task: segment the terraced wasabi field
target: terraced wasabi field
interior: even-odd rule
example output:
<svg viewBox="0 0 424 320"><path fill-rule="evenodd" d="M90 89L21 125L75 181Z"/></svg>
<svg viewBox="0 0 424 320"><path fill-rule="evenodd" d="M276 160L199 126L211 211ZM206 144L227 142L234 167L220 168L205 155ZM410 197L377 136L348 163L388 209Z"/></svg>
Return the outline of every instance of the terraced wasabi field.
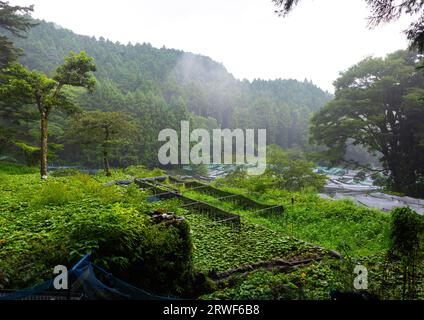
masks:
<svg viewBox="0 0 424 320"><path fill-rule="evenodd" d="M265 261L271 261L277 259L283 259L289 261L296 261L308 259L319 259L328 254L324 250L294 238L272 230L265 226L252 222L248 216L262 214L267 214L266 211L261 213L255 213L255 209L247 208L242 208L231 200L231 197L224 199L203 193L202 188L196 188L192 189L180 187L182 194L191 199L204 202L231 213L242 216L240 226L231 226L211 219L206 215L189 208L185 217L190 225L195 248L194 253L194 262L198 269L207 272L212 271L221 272Z"/></svg>
<svg viewBox="0 0 424 320"><path fill-rule="evenodd" d="M289 260L298 260L318 257L325 254L323 251L306 244L296 239L288 237L262 226L259 226L243 219L239 230L224 224L213 222L208 217L201 214L193 213L186 216L191 227L193 240L195 245L194 256L195 265L202 271L209 271L213 270L219 272L230 270L245 265L281 258Z"/></svg>

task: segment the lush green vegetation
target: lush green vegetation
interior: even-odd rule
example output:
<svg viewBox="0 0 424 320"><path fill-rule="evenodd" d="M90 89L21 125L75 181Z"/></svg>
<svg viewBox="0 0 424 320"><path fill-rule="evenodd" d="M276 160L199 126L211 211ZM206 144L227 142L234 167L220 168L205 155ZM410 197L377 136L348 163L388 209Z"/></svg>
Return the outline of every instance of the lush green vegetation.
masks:
<svg viewBox="0 0 424 320"><path fill-rule="evenodd" d="M291 236L335 250L342 246L347 245L354 254L367 255L383 252L389 248L389 234L390 220L388 215L378 211L360 207L348 200L331 201L320 199L316 194L294 193L285 191L256 195L250 194L252 199L276 205L283 205L285 209L284 215L279 216L256 213L253 209L247 210L230 203L194 191L183 193L191 198L210 203L225 210L239 214L249 221L266 226L270 229L285 235ZM226 190L241 194L246 194L243 189L225 188ZM291 203L294 198L294 204Z"/></svg>
<svg viewBox="0 0 424 320"><path fill-rule="evenodd" d="M329 261L311 263L308 267L296 269L289 273L279 272L276 270L258 270L246 276L241 275L235 276L221 285L221 289L202 297L204 299L213 299L260 300L299 300L303 299L314 300L325 300L330 299L330 290L336 288L343 288L345 279L341 277L339 267Z"/></svg>
<svg viewBox="0 0 424 320"><path fill-rule="evenodd" d="M69 267L90 251L94 262L132 284L156 294L219 299L328 299L329 295L352 290L354 267L360 264L369 270L369 292L385 299L422 299L424 290L423 218L408 208L398 208L389 214L356 206L353 202L322 200L317 193L325 186L326 177L315 172L312 158L331 163L344 161L347 151L379 152L390 191L414 195L423 194L423 75L419 72L422 56L414 51L399 51L383 59L368 58L343 73L336 83L335 99L306 80L238 81L223 66L206 57L164 48L156 49L149 44L126 45L77 35L56 25L41 21L23 38L18 37L32 26L32 19L18 14L31 12L32 8L12 7L0 0L0 196L0 288L17 289L31 286L52 277L53 266L65 264ZM148 170L157 164L158 132L166 128L178 128L181 120L189 120L193 127L211 130L218 127L267 128L269 146L266 172L259 177L250 177L241 169L211 184L233 194L246 195L260 204L241 199L253 207L246 207L228 197L221 199L196 189L180 187L180 191L194 201L202 201L214 206L185 207L177 200L151 202L151 191L140 189L133 179L162 176L167 173L160 169ZM86 175L76 169L56 169L47 181L47 157L56 163L99 167L102 161L105 174ZM205 208L214 212L225 209L242 222L234 225L215 220L200 211ZM263 204L285 208L283 214L251 208ZM297 1L273 1L287 12ZM312 123L312 142L328 148L311 147L308 143L309 119ZM421 49L420 38L413 31L409 38ZM199 165L192 173L206 174L204 165ZM16 46L25 49L19 64ZM406 1L401 7L415 6L415 1ZM39 161L42 180L34 167Z"/></svg>
<svg viewBox="0 0 424 320"><path fill-rule="evenodd" d="M405 259L392 255L393 237L403 230L408 230L407 235L418 249L423 238L421 231L423 219L411 212L413 227L416 231L415 236L410 235L411 228L396 222L396 216L406 218L401 209L392 219L389 214L357 206L348 200L332 201L320 199L314 192L292 192L285 190L274 190L255 192L252 184L261 183L257 179L235 180L231 175L214 183L222 189L238 194L243 194L263 203L283 205L285 209L285 216L255 214L254 209L245 209L232 202L231 198L221 199L202 193L202 189L191 190L181 187L181 192L190 198L209 203L215 206L241 215L246 226L252 226L251 231L239 233L230 227L210 222L205 216L190 215L188 219L193 229L194 251L196 264L221 271L220 266L230 268L233 261L241 265L253 262L261 256L261 260L278 257L271 253L275 248L283 251L282 257L289 260L295 257L313 257L320 256L319 252L311 251L305 243L293 246L296 238L320 245L325 248L338 250L343 256L344 260L326 259L288 271L282 271L277 268L267 270L261 269L247 274L236 274L219 283L217 290L204 296L205 299L329 299L331 290L351 291L354 278L353 269L358 262L369 270L369 292L383 299L399 299L403 297L405 288L403 273L407 265L414 275L409 275L409 279L416 279L413 283L407 282L409 298L420 298L420 288L424 285L421 267L423 263L422 254L418 254L416 250L406 256L415 260L413 264L407 263ZM279 241L264 240L273 233L278 236ZM251 248L261 248L261 250L251 252ZM257 240L256 234L261 234L260 241ZM228 187L236 183L238 188ZM403 240L398 242L404 244L409 242ZM240 187L244 180L245 188ZM236 255L238 247L241 251Z"/></svg>
<svg viewBox="0 0 424 320"><path fill-rule="evenodd" d="M31 20L28 16L33 9L32 7L13 6L8 3L4 1L0 1L0 27L6 30L15 36L22 36L24 32L28 30L32 25ZM1 35L0 38L0 68L3 68L16 59L20 51L15 47L13 43L7 36Z"/></svg>
<svg viewBox="0 0 424 320"><path fill-rule="evenodd" d="M187 219L192 228L192 234L195 248L194 253L194 261L196 266L205 272L213 270L219 272L227 271L245 265L281 258L304 257L325 255L325 252L317 249L300 241L271 230L269 228L255 224L247 220L242 221L240 228L236 228L212 221L203 215L194 213L187 216Z"/></svg>
<svg viewBox="0 0 424 320"><path fill-rule="evenodd" d="M236 275L223 282L213 293L202 296L202 299L239 299L243 300L256 299L260 300L289 299L326 300L330 299L331 291L335 289L346 292L351 292L354 276L351 272L356 263L360 263L368 268L369 292L373 294L380 299L393 299L398 300L402 298L403 286L402 275L402 264L398 261L387 262L387 258L383 255L377 255L371 258L340 261L330 259L312 263L307 266L294 269L290 272L282 272L278 270L258 270L246 275ZM417 294L414 299L424 299L422 289L424 285L424 265L422 261L417 267Z"/></svg>
<svg viewBox="0 0 424 320"><path fill-rule="evenodd" d="M12 165L0 164L0 286L8 288L24 288L52 277L53 266L64 264L70 267L88 252L92 252L94 261L108 269L116 275L134 284L156 293L180 295L189 294L194 280L194 274L191 255L192 246L186 223L172 225L154 224L148 216L156 208L145 201L146 195L133 186L125 189L114 186L106 187L100 179L81 174L60 178L52 178L47 182L41 182L35 170ZM175 204L169 203L165 205L155 204L167 212L180 212Z"/></svg>
<svg viewBox="0 0 424 320"><path fill-rule="evenodd" d="M401 298L404 286L401 275L406 261L387 254L392 246L393 230L390 215L358 207L347 201L329 201L320 199L313 193L283 191L249 192L249 196L263 203L285 205L285 215L281 217L253 213L254 210L243 209L232 203L203 194L198 190L181 189L185 195L242 215L241 228L220 223L192 210L181 209L179 203L174 201L151 203L146 202L147 193L140 191L134 183L130 187L104 186L109 179L102 174L91 176L80 174L75 170L59 171L46 182L40 182L36 169L0 163L0 235L0 284L4 287L22 288L51 277L52 267L58 264L73 265L85 252L92 251L96 262L105 267L116 275L152 292L194 297L203 294L202 298L213 299L328 299L331 289L351 291L354 276L352 269L357 262L369 268L370 291L382 298ZM236 273L215 284L203 276L199 277L198 272L210 275L278 259L293 262L308 259L316 261L301 267L284 269L259 267L248 272ZM112 172L113 179L131 179L164 175L161 170L150 171L139 166ZM168 226L153 224L149 216L154 211L175 213L186 218L184 224ZM423 286L420 254L414 256L418 282L414 282L415 298L421 298L419 289ZM247 189L228 187L232 182L224 179L216 182L220 188L237 193L244 193ZM344 256L343 260L332 259L327 252L336 249Z"/></svg>
<svg viewBox="0 0 424 320"><path fill-rule="evenodd" d="M313 139L317 144L328 146L327 157L333 161L344 159L347 141L350 139L353 144L365 146L370 152L377 152L381 154L380 161L385 170L385 175L388 179L388 186L390 190L413 196L424 196L424 190L424 153L423 144L424 130L422 126L424 119L423 112L424 102L423 98L424 73L415 71L420 66L421 55L414 51L399 51L389 55L385 59L377 58L367 58L343 73L335 83L336 91L335 99L329 103L313 117L311 131Z"/></svg>

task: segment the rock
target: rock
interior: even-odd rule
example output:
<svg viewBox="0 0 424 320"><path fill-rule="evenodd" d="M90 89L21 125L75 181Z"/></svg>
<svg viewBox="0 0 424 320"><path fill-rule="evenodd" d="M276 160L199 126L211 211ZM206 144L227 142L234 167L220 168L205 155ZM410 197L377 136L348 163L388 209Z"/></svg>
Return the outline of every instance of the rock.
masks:
<svg viewBox="0 0 424 320"><path fill-rule="evenodd" d="M333 257L337 259L342 259L342 258L341 254L333 250L329 250L328 253L331 257Z"/></svg>
<svg viewBox="0 0 424 320"><path fill-rule="evenodd" d="M116 181L115 184L121 186L126 186L130 185L135 181L131 180L119 180L121 181Z"/></svg>
<svg viewBox="0 0 424 320"><path fill-rule="evenodd" d="M173 213L161 213L156 211L156 212L153 213L152 218L154 222L155 223L157 224L165 222L166 223L171 223L177 221L182 221L186 220L182 217L178 217Z"/></svg>

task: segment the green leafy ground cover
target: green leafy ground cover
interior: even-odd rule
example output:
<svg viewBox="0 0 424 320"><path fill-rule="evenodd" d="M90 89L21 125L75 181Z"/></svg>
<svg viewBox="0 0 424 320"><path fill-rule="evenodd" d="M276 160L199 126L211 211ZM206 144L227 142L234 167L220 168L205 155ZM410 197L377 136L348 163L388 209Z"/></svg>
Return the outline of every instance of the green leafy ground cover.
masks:
<svg viewBox="0 0 424 320"><path fill-rule="evenodd" d="M158 207L167 212L182 212L174 202L150 204L144 200L148 194L140 191L135 184L126 188L115 186L105 187L101 176L91 176L79 174L60 178L50 177L48 181L41 182L36 170L1 164L0 169L0 288L24 288L51 278L54 265L65 265L70 267L88 252L92 252L94 261L112 272L117 276L123 278L140 287L153 292L178 295L186 293L193 276L193 270L191 254L192 244L186 223L179 226L155 225L147 215Z"/></svg>
<svg viewBox="0 0 424 320"><path fill-rule="evenodd" d="M398 299L402 288L401 265L395 262L386 263L385 255L389 242L387 234L391 215L358 207L347 201L326 201L309 192L297 193L283 191L249 192L249 197L263 203L284 205L288 219L252 214L251 210L243 210L230 202L220 201L196 191L185 191L186 195L212 204L242 216L242 224L240 232L230 226L216 223L204 215L182 209L177 201L168 201L149 204L145 200L148 193L142 192L134 185L125 188L116 186L105 187L104 183L110 180L101 174L90 176L75 173L51 178L46 182L41 182L35 169L0 163L0 287L23 288L51 277L51 269L58 264L73 265L86 251L93 251L95 262L134 284L156 292L183 295L194 288L192 269L196 269L206 273L213 270L219 272L278 258L292 260L315 257L324 253L297 239L305 240L329 249L339 250L346 258L342 261L329 258L286 272L275 270L259 270L231 277L201 298L219 299L328 299L330 289L352 290L354 264L360 263L368 267L370 291L386 299ZM152 225L147 214L159 208L164 212L174 212L185 217L191 230L185 237L181 230ZM141 167L114 171L113 179L122 180L163 175L162 171L151 172ZM418 264L418 298L422 298L424 265ZM221 184L219 188L244 194L245 189L226 186ZM198 293L207 291L205 286Z"/></svg>
<svg viewBox="0 0 424 320"><path fill-rule="evenodd" d="M261 300L276 300L295 299L324 300L330 298L330 292L332 288L344 288L344 280L340 275L333 261L327 261L313 263L307 267L295 269L291 272L287 273L283 273L271 270L258 270L253 272L248 275L237 275L220 285L220 289L210 294L204 295L201 299L210 299Z"/></svg>
<svg viewBox="0 0 424 320"><path fill-rule="evenodd" d="M282 273L276 270L257 270L247 275L238 275L231 277L222 284L218 290L201 298L208 299L328 299L331 289L346 291L353 290L354 268L357 263L367 266L369 273L369 291L382 299L399 299L402 291L402 270L400 261L388 261L386 256L389 245L390 214L357 206L349 201L329 201L321 199L315 194L310 192L289 192L282 190L257 193L249 192L249 197L260 202L272 205L284 205L286 215L282 217L277 216L254 214L254 210L243 209L230 201L202 193L201 189L193 190L181 188L183 194L193 199L206 202L223 209L240 215L250 225L258 225L269 233L276 232L280 237L293 236L322 246L328 249L340 250L345 258L341 262L331 258L315 262L308 266L299 268L287 273ZM209 253L212 240L200 241L208 238L208 233L199 231L198 235L194 231L194 239L200 242L202 250L197 252L197 260L207 266L211 260L220 259L223 253L226 259L232 254L217 246L217 259L212 255L204 257L202 251ZM422 260L419 264L420 271L417 276L418 299L423 299L422 293L424 286L424 266ZM221 181L220 188L237 194L246 194L247 189L224 186ZM252 244L247 243L240 246L243 253L247 255ZM256 239L247 233L245 238ZM229 246L237 248L238 243ZM219 238L209 233L214 238ZM232 232L228 229L227 234Z"/></svg>
<svg viewBox="0 0 424 320"><path fill-rule="evenodd" d="M286 236L262 226L253 224L249 221L243 220L240 229L235 228L221 223L214 222L204 215L195 213L185 215L191 227L194 244L194 262L197 267L205 272L213 270L220 272L237 268L241 266L281 258L290 259L294 257L298 259L325 255L325 253L296 239Z"/></svg>
<svg viewBox="0 0 424 320"><path fill-rule="evenodd" d="M312 263L307 266L294 269L289 272L281 272L277 270L257 270L247 275L238 275L231 277L221 284L217 290L200 298L205 299L256 300L291 299L324 300L330 299L331 290L336 289L349 292L353 290L352 286L355 276L351 271L356 263L360 263L368 268L368 291L380 299L389 300L397 300L401 298L402 286L402 270L400 262L392 262L387 266L384 254L362 259L339 261L332 259L326 259ZM420 300L424 299L424 265L422 261L418 266L417 283L417 295L416 299Z"/></svg>
<svg viewBox="0 0 424 320"><path fill-rule="evenodd" d="M379 211L358 206L348 200L333 201L321 199L317 194L309 192L291 192L284 190L276 190L259 193L248 192L249 197L262 203L273 205L282 205L285 209L284 215L280 216L261 214L252 214L256 210L245 210L228 201L222 200L217 200L212 196L202 194L200 190L187 190L184 194L194 199L208 202L221 208L241 215L250 221L267 227L272 230L310 242L331 249L337 249L341 246L348 246L354 255L370 255L382 252L388 249L388 235L390 223L390 215ZM221 189L239 194L247 194L247 190L240 188L232 188L220 185Z"/></svg>

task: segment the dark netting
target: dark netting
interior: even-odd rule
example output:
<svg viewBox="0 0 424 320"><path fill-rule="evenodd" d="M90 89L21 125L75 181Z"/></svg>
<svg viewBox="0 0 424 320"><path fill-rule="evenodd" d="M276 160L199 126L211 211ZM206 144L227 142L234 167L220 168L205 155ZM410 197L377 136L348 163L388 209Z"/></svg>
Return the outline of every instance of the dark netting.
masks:
<svg viewBox="0 0 424 320"><path fill-rule="evenodd" d="M103 269L91 263L89 259L90 255L86 255L83 259L76 264L68 274L71 285L68 291L58 291L53 288L53 280L47 281L32 288L10 293L4 292L0 294L0 300L56 300L71 299L104 300L177 300L174 298L154 295L144 290L135 287L115 277ZM99 278L103 279L100 282Z"/></svg>
<svg viewBox="0 0 424 320"><path fill-rule="evenodd" d="M15 292L3 291L0 292L0 300L10 300L8 301L15 300L49 300L49 295L47 294L49 290L52 290L53 286L53 280L50 280L38 285L37 285L32 288L27 289ZM33 297L33 299L29 298Z"/></svg>
<svg viewBox="0 0 424 320"><path fill-rule="evenodd" d="M71 291L76 293L79 292L83 292L86 298L92 300L175 300L173 298L154 295L144 290L135 287L115 277L103 269L86 259L74 268L74 275L76 279L73 284ZM100 281L96 275L95 270L104 280Z"/></svg>

